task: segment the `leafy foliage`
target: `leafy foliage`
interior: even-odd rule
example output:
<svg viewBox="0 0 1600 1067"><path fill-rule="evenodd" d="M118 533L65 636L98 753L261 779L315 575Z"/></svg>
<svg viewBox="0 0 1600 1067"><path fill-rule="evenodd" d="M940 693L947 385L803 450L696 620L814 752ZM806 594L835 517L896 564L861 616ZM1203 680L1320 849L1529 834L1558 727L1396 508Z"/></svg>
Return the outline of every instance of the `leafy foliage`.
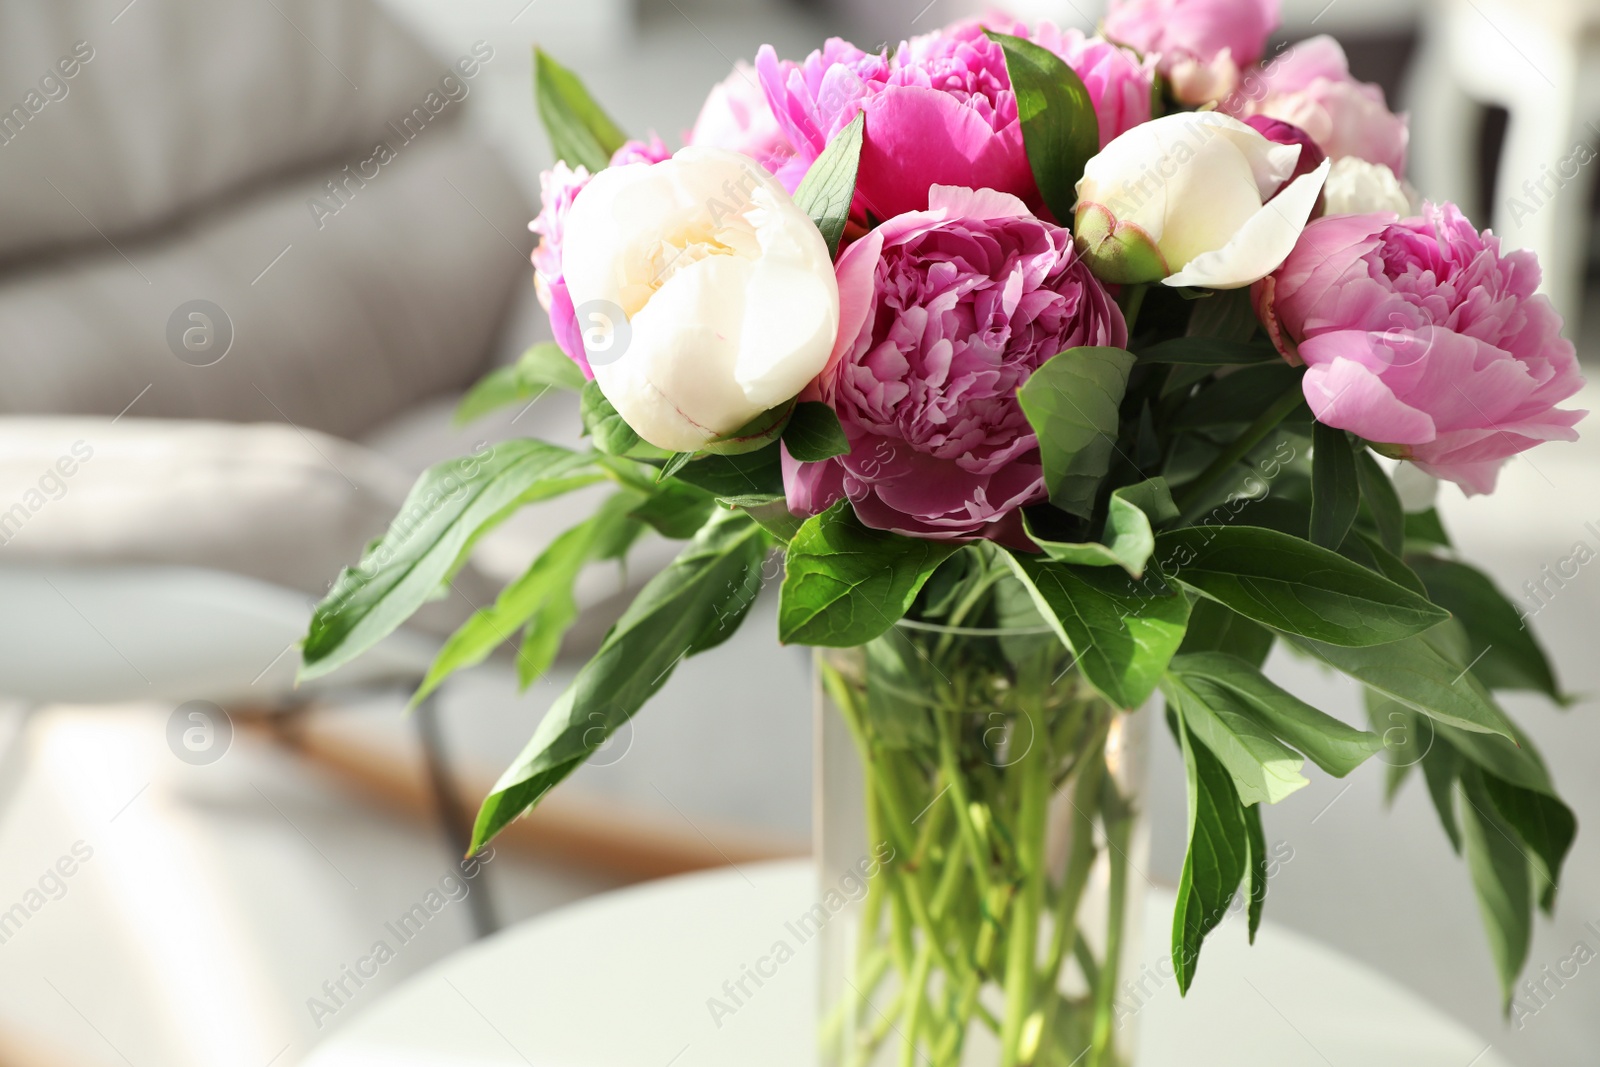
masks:
<svg viewBox="0 0 1600 1067"><path fill-rule="evenodd" d="M534 79L538 111L550 140L555 157L573 167L582 166L594 174L608 166L611 156L626 142L626 136L592 98L575 74L555 61L541 49L536 48L534 58Z"/></svg>

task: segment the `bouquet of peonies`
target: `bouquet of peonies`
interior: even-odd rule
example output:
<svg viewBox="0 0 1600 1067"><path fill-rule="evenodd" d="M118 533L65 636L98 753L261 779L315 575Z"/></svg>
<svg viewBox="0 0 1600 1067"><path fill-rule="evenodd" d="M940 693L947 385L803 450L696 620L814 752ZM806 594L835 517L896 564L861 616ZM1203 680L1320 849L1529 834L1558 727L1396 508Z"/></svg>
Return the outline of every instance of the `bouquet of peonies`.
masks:
<svg viewBox="0 0 1600 1067"><path fill-rule="evenodd" d="M1163 716L1188 769L1189 839L1173 930L1173 975L1187 990L1203 938L1242 900L1254 936L1269 866L1259 811L1305 785L1304 759L1339 777L1384 751L1393 786L1419 764L1450 841L1466 858L1506 994L1525 961L1535 903L1548 910L1576 827L1532 745L1495 702L1492 689L1530 689L1564 700L1541 649L1488 577L1458 559L1426 494L1396 492L1395 477L1487 494L1508 458L1547 439L1572 440L1582 412L1558 408L1582 383L1531 254L1503 251L1452 205L1420 202L1404 180L1407 129L1376 87L1352 80L1339 44L1323 36L1264 56L1277 0L1121 0L1095 35L998 18L961 22L875 54L836 39L797 63L765 49L713 89L683 149L627 138L566 68L537 55L538 105L558 161L544 176L535 277L557 338L485 380L465 401L463 416L565 387L580 393L587 450L519 439L426 473L397 522L318 607L303 648L306 675L327 672L369 648L441 589L483 532L523 505L598 482L613 490L446 644L418 697L524 630L516 661L525 684L548 669L576 612L573 583L586 565L621 559L645 529L688 543L618 620L481 807L474 848L529 809L640 709L683 659L725 642L751 609L769 553L783 553L779 640L817 646L820 685L859 754L861 845L873 868L832 980L821 1041L827 1063L1126 1063L1128 872L1139 805L1131 750L1141 723ZM1361 682L1375 730L1351 728L1276 686L1260 669L1277 642Z"/></svg>

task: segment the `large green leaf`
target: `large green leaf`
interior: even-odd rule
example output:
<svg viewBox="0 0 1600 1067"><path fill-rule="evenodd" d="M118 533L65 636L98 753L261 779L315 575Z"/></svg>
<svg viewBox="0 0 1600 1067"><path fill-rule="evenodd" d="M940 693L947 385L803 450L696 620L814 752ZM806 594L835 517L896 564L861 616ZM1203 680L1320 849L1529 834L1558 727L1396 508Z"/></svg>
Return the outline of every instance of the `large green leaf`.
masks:
<svg viewBox="0 0 1600 1067"><path fill-rule="evenodd" d="M1038 438L1050 500L1063 510L1087 519L1090 515L1100 483L1109 468L1119 424L1118 411L1135 357L1123 349L1104 347L1079 347L1057 354L1033 373L1018 393L1021 405Z"/></svg>
<svg viewBox="0 0 1600 1067"><path fill-rule="evenodd" d="M802 462L814 462L849 453L850 445L837 416L827 404L813 401L796 403L793 415L782 435L783 444L793 459Z"/></svg>
<svg viewBox="0 0 1600 1067"><path fill-rule="evenodd" d="M600 481L603 476L595 471L592 457L536 440L522 439L499 443L489 451L436 465L421 476L383 538L368 548L358 566L344 570L325 599L316 607L303 645L300 678L308 679L324 675L359 655L400 626L454 574L477 539L521 506Z"/></svg>
<svg viewBox="0 0 1600 1067"><path fill-rule="evenodd" d="M536 616L542 642L551 648L553 656L567 627L578 615L572 588L585 564L595 556L595 547L612 537L613 528L633 523L626 512L639 500L635 493L625 491L614 494L588 519L558 536L533 562L523 574L503 589L493 604L478 610L445 642L411 701L415 705L452 673L477 664Z"/></svg>
<svg viewBox="0 0 1600 1067"><path fill-rule="evenodd" d="M1391 480L1371 454L1364 449L1358 449L1355 455L1357 475L1362 497L1362 508L1374 524L1384 545L1389 551L1398 555L1403 551L1406 519L1400 500Z"/></svg>
<svg viewBox="0 0 1600 1067"><path fill-rule="evenodd" d="M1047 49L1019 37L988 31L988 36L1003 47L1010 81L1014 89L1026 153L1040 194L1058 222L1071 226L1077 201L1076 186L1089 159L1100 151L1098 122L1092 98L1079 76L1065 61Z"/></svg>
<svg viewBox="0 0 1600 1067"><path fill-rule="evenodd" d="M1515 607L1486 574L1466 564L1428 556L1413 556L1409 562L1427 588L1430 599L1460 619L1468 636L1474 674L1490 689L1524 689L1540 692L1563 704L1565 700L1544 652Z"/></svg>
<svg viewBox="0 0 1600 1067"><path fill-rule="evenodd" d="M721 643L732 635L756 597L761 581L760 567L770 541L760 527L741 513L720 511L672 563L647 583L592 657L543 718L525 749L497 783L479 810L471 848L479 848L601 747L663 685L681 659Z"/></svg>
<svg viewBox="0 0 1600 1067"><path fill-rule="evenodd" d="M645 523L667 538L681 540L692 538L709 519L716 507L715 497L706 491L677 480L670 480L658 485L647 499L639 503L630 513L632 517Z"/></svg>
<svg viewBox="0 0 1600 1067"><path fill-rule="evenodd" d="M932 572L960 547L958 543L922 540L863 526L847 501L840 501L827 511L808 519L789 543L779 609L779 640L817 646L852 647L882 635L901 619Z"/></svg>
<svg viewBox="0 0 1600 1067"><path fill-rule="evenodd" d="M1169 590L1152 596L1119 571L1059 564L1033 556L1008 552L1003 555L1034 600L1038 610L1073 654L1086 679L1113 704L1124 709L1138 708L1152 694L1182 640L1190 609L1187 598Z"/></svg>
<svg viewBox="0 0 1600 1067"><path fill-rule="evenodd" d="M1185 528L1157 535L1157 554L1165 574L1253 620L1285 632L1339 645L1366 646L1395 641L1421 632L1448 618L1447 613L1422 597L1330 551L1281 532L1246 525Z"/></svg>
<svg viewBox="0 0 1600 1067"><path fill-rule="evenodd" d="M1231 776L1240 801L1247 806L1262 803L1275 803L1310 783L1300 772L1304 759L1281 743L1248 712L1241 699L1233 692L1199 675L1187 675L1176 669L1169 671L1160 686L1170 702L1177 707L1186 726L1222 764Z"/></svg>
<svg viewBox="0 0 1600 1067"><path fill-rule="evenodd" d="M1274 633L1213 600L1199 596L1195 601L1184 640L1179 650L1180 655L1201 652L1220 652L1236 657L1257 668L1265 663L1275 640Z"/></svg>
<svg viewBox="0 0 1600 1067"><path fill-rule="evenodd" d="M1103 536L1103 542L1060 542L1043 538L1034 531L1025 516L1024 525L1029 536L1051 558L1061 562L1086 566L1120 566L1135 578L1141 578L1155 545L1152 523L1175 518L1178 513L1164 479L1156 478L1115 490L1110 498Z"/></svg>
<svg viewBox="0 0 1600 1067"><path fill-rule="evenodd" d="M1509 1011L1516 978L1527 961L1532 932L1532 890L1531 865L1515 837L1515 831L1498 815L1477 771L1469 768L1463 775L1460 784L1462 803L1459 808L1464 851L1502 988L1505 1005Z"/></svg>
<svg viewBox="0 0 1600 1067"><path fill-rule="evenodd" d="M1207 337L1186 337L1163 341L1140 350L1137 354L1138 363L1167 364L1200 367L1218 367L1271 362L1281 358L1270 343L1241 342Z"/></svg>
<svg viewBox="0 0 1600 1067"><path fill-rule="evenodd" d="M1495 734L1512 741L1515 737L1513 725L1480 683L1467 671L1420 636L1373 647L1347 647L1300 639L1295 642L1326 662L1382 694L1441 723L1474 732Z"/></svg>
<svg viewBox="0 0 1600 1067"><path fill-rule="evenodd" d="M674 475L677 479L711 493L727 502L744 506L754 506L782 499L784 495L780 446L776 442L760 450L736 455L710 455L697 458L681 467Z"/></svg>
<svg viewBox="0 0 1600 1067"><path fill-rule="evenodd" d="M1357 729L1316 709L1270 681L1252 664L1217 651L1178 655L1168 670L1191 685L1202 679L1228 691L1238 700L1234 711L1255 721L1261 727L1313 760L1323 771L1342 778L1385 747L1378 734Z"/></svg>
<svg viewBox="0 0 1600 1067"><path fill-rule="evenodd" d="M1346 431L1317 422L1314 429L1313 464L1313 494L1311 508L1310 539L1314 544L1336 551L1345 539L1358 514L1361 498L1355 456L1350 439Z"/></svg>
<svg viewBox="0 0 1600 1067"><path fill-rule="evenodd" d="M1552 912L1563 863L1576 837L1576 819L1571 809L1558 799L1535 791L1517 787L1485 773L1483 777L1485 792L1493 803L1496 814L1515 831L1533 864L1542 907L1547 913Z"/></svg>
<svg viewBox="0 0 1600 1067"><path fill-rule="evenodd" d="M1260 925L1267 893L1270 870L1260 805L1244 808L1247 842L1249 849L1249 862L1246 880L1248 928L1248 939L1252 945Z"/></svg>
<svg viewBox="0 0 1600 1067"><path fill-rule="evenodd" d="M597 450L612 456L625 456L636 450L642 440L605 396L597 382L592 380L585 383L580 394L580 413L586 433L590 435Z"/></svg>
<svg viewBox="0 0 1600 1067"><path fill-rule="evenodd" d="M458 405L453 418L458 425L472 421L493 410L518 403L532 403L552 388L577 392L583 388L585 382L583 371L555 342L545 342L528 348L516 363L492 371L471 388Z"/></svg>
<svg viewBox="0 0 1600 1067"><path fill-rule="evenodd" d="M607 167L611 157L626 141L626 136L594 100L575 74L555 61L541 49L536 48L534 55L534 79L538 112L548 134L555 157L573 167L582 166L595 174Z"/></svg>
<svg viewBox="0 0 1600 1067"><path fill-rule="evenodd" d="M832 256L837 254L855 195L859 162L863 141L865 114L860 113L832 139L818 158L813 162L793 194L796 204L810 215L823 235Z"/></svg>
<svg viewBox="0 0 1600 1067"><path fill-rule="evenodd" d="M1193 429L1251 423L1281 397L1293 390L1303 371L1279 361L1261 363L1244 367L1205 385L1196 396L1181 407L1168 421L1168 429Z"/></svg>
<svg viewBox="0 0 1600 1067"><path fill-rule="evenodd" d="M1179 715L1172 715L1169 707L1169 722L1179 737L1186 769L1188 805L1188 843L1178 888L1172 935L1172 960L1180 992L1186 994L1192 983L1204 937L1224 919L1250 862L1251 849L1246 816L1227 769L1190 733Z"/></svg>

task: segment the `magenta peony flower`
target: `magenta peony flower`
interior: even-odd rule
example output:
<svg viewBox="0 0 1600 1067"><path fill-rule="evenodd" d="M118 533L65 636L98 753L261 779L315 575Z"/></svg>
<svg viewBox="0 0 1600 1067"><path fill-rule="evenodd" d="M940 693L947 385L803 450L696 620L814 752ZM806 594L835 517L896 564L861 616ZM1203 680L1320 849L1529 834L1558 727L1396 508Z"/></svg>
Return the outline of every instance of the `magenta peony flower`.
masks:
<svg viewBox="0 0 1600 1067"><path fill-rule="evenodd" d="M880 219L926 207L931 184L974 185L1011 193L1037 205L1038 195L1024 147L1002 48L984 35L984 22L968 20L903 43L892 58L865 53L835 38L801 64L781 63L769 46L757 55L757 69L771 105L804 167L814 160L834 135L865 109L866 133L858 179L858 205ZM1148 119L1154 67L1117 46L1042 22L1032 33L1023 24L1004 19L986 23L997 30L1027 37L1063 58L1084 81L1096 108L1102 146L1124 130Z"/></svg>
<svg viewBox="0 0 1600 1067"><path fill-rule="evenodd" d="M565 353L579 365L587 378L594 378L584 350L581 329L565 280L561 264L564 222L574 200L593 177L584 166L573 168L558 160L554 166L541 174L541 211L528 228L541 237L530 258L535 270L535 288L541 303L549 315L555 340ZM671 155L658 136L652 135L650 141L629 140L612 155L611 165L660 162Z"/></svg>
<svg viewBox="0 0 1600 1067"><path fill-rule="evenodd" d="M748 63L740 61L730 75L711 90L686 141L690 145L731 150L755 158L768 172L779 176L789 191L793 191L805 171L790 175L795 168L787 166L796 156L768 103L756 70Z"/></svg>
<svg viewBox="0 0 1600 1067"><path fill-rule="evenodd" d="M804 465L783 455L788 506L798 515L814 514L847 497L865 525L923 537L1021 539L1016 509L1047 497L1037 441L1018 404L1016 391L1039 365L1065 349L1083 345L1126 345L1127 329L1119 308L1075 255L1071 233L1034 217L1015 196L988 190L934 186L929 210L896 216L851 245L837 263L842 315L839 338L828 364L804 396L832 405L852 445L848 455Z"/></svg>
<svg viewBox="0 0 1600 1067"><path fill-rule="evenodd" d="M1409 129L1405 118L1389 112L1382 89L1374 84L1356 82L1350 75L1346 55L1337 41L1330 36L1318 36L1297 44L1245 77L1243 87L1223 101L1223 109L1240 117L1259 114L1283 120L1305 129L1332 160L1354 157L1389 167L1397 179L1404 176Z"/></svg>
<svg viewBox="0 0 1600 1067"><path fill-rule="evenodd" d="M1235 89L1241 69L1256 62L1262 56L1267 40L1279 23L1279 0L1114 0L1101 25L1106 38L1158 57L1158 69L1169 80L1179 101L1196 105L1223 98Z"/></svg>
<svg viewBox="0 0 1600 1067"><path fill-rule="evenodd" d="M1537 261L1529 251L1501 254L1497 237L1476 231L1454 205L1424 205L1422 216L1398 221L1395 215L1336 215L1310 223L1286 263L1253 290L1257 310L1271 337L1290 362L1308 365L1303 392L1319 420L1385 446L1385 453L1409 459L1426 472L1459 483L1468 494L1491 492L1504 460L1546 439L1575 440L1574 426L1587 412L1554 408L1582 386L1573 344L1560 336L1562 319L1546 297L1533 295L1541 277Z"/></svg>

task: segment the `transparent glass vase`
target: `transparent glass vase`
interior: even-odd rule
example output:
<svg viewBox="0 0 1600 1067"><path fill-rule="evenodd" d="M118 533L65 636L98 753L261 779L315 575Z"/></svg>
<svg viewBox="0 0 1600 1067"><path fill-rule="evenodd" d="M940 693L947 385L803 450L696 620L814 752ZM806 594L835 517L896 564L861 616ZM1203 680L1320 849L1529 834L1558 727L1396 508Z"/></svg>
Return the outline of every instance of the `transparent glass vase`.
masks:
<svg viewBox="0 0 1600 1067"><path fill-rule="evenodd" d="M822 949L818 1051L824 1067L918 1064L934 1067L1126 1067L1133 1061L1136 1014L1118 991L1137 956L1147 838L1142 809L1150 709L1122 714L1093 693L1072 667L1072 658L1048 629L989 630L941 627L907 621L865 647L816 652L819 905L812 910Z"/></svg>

